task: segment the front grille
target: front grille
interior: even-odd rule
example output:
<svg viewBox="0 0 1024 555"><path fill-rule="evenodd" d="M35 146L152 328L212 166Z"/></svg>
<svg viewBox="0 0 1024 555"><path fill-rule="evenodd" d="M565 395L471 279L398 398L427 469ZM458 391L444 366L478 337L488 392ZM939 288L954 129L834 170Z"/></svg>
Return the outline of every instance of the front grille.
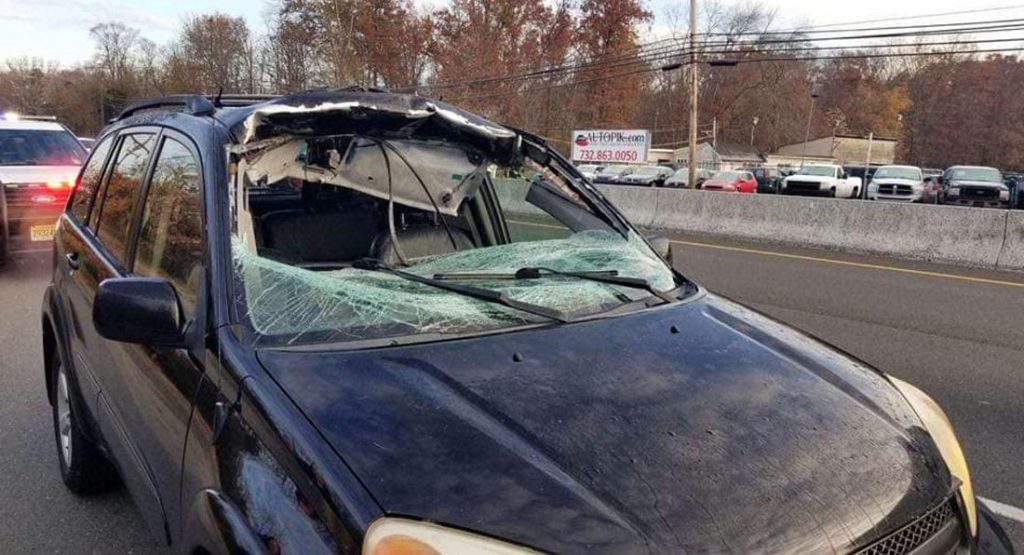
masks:
<svg viewBox="0 0 1024 555"><path fill-rule="evenodd" d="M960 191L960 197L965 199L990 200L995 200L998 196L998 190L992 188L974 187L962 187Z"/></svg>
<svg viewBox="0 0 1024 555"><path fill-rule="evenodd" d="M786 183L786 188L791 191L798 192L820 192L820 184L817 182L799 181L791 180Z"/></svg>
<svg viewBox="0 0 1024 555"><path fill-rule="evenodd" d="M878 194L911 196L913 192L912 186L908 185L880 184L878 190Z"/></svg>
<svg viewBox="0 0 1024 555"><path fill-rule="evenodd" d="M945 502L911 523L859 551L857 555L905 555L912 552L938 533L951 521L957 519L958 512L955 498L951 498Z"/></svg>

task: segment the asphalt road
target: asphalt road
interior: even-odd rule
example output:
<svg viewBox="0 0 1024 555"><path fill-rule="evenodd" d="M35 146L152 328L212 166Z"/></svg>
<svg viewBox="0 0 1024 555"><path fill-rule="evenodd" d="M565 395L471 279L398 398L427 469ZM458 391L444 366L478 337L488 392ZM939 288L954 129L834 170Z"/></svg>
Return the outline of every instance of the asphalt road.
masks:
<svg viewBox="0 0 1024 555"><path fill-rule="evenodd" d="M1020 550L1024 545L1024 512L1014 520L1013 507L1024 507L1024 303L1024 274L1006 274L814 252L798 252L735 244L696 245L707 239L678 237L674 249L677 267L709 289L744 303L827 340L883 370L918 385L941 403L956 427L971 467L977 495L999 502L1006 517L999 517ZM60 483L50 415L42 375L38 321L40 300L49 272L49 260L45 258L18 258L0 270L0 553L46 552L101 553L148 553L159 551L124 490L83 499L69 494Z"/></svg>

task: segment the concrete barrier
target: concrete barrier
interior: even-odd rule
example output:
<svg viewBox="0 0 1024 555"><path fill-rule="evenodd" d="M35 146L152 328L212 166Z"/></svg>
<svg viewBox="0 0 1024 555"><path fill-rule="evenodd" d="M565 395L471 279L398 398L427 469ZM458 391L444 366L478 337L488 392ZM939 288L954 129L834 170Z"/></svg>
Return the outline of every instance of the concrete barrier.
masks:
<svg viewBox="0 0 1024 555"><path fill-rule="evenodd" d="M1002 269L1024 271L1024 211L1012 211L1007 216L1007 221L1003 245L997 264L997 269Z"/></svg>
<svg viewBox="0 0 1024 555"><path fill-rule="evenodd" d="M832 250L899 257L978 267L1024 270L1024 214L1002 210L767 195L735 195L688 190L609 186L599 186L605 195L635 224L644 228Z"/></svg>

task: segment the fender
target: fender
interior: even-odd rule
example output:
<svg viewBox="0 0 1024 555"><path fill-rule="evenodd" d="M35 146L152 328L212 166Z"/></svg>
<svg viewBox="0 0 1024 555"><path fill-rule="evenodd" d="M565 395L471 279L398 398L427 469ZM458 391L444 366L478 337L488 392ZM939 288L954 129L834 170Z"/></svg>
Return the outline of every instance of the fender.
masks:
<svg viewBox="0 0 1024 555"><path fill-rule="evenodd" d="M240 509L219 491L212 489L204 489L197 494L191 503L185 523L179 551L185 553L205 552L222 554L245 553L254 554L267 552L258 535L249 526L246 518Z"/></svg>

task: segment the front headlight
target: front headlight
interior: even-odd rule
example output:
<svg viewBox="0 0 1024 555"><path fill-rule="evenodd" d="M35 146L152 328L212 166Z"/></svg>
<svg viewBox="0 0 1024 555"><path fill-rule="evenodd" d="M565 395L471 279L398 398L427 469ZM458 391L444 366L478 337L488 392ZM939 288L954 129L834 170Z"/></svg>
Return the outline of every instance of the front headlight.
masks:
<svg viewBox="0 0 1024 555"><path fill-rule="evenodd" d="M960 191L959 187L952 187L948 190L949 195L959 195Z"/></svg>
<svg viewBox="0 0 1024 555"><path fill-rule="evenodd" d="M363 555L435 555L455 553L474 553L496 555L521 555L537 553L536 551L488 538L426 522L397 518L384 517L377 520L370 527L365 537L362 551Z"/></svg>
<svg viewBox="0 0 1024 555"><path fill-rule="evenodd" d="M1007 190L1002 190L999 192L999 196L1000 200L1009 200L1009 191Z"/></svg>
<svg viewBox="0 0 1024 555"><path fill-rule="evenodd" d="M914 386L890 376L890 380L909 402L935 443L950 473L961 482L960 491L966 511L972 537L977 535L977 515L975 498L967 464L959 443L955 436L952 425L939 405L926 394Z"/></svg>

